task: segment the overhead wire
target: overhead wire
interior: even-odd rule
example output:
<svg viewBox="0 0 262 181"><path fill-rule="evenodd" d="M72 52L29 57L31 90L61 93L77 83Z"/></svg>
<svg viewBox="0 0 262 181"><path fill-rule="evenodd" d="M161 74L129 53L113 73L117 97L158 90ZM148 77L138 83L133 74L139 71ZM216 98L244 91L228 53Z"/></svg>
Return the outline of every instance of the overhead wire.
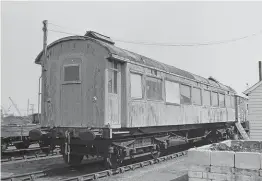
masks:
<svg viewBox="0 0 262 181"><path fill-rule="evenodd" d="M202 46L207 46L214 45L225 44L238 41L249 38L255 36L256 36L262 33L262 30L252 34L236 38L228 39L227 40L213 41L198 43L169 43L151 42L134 41L124 40L112 37L111 38L115 41L123 43L136 44L141 45L160 46L165 46L169 47L178 46L183 47ZM49 31L59 33L61 33L74 36L80 36L90 38L89 36L85 36L74 33L63 31L56 30L52 29L49 29ZM61 28L67 28L53 23L47 23Z"/></svg>

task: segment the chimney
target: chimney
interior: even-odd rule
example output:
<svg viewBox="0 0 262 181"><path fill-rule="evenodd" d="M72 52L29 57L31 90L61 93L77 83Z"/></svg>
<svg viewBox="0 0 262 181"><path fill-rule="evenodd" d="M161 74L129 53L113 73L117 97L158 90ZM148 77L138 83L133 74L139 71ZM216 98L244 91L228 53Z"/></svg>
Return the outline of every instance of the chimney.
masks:
<svg viewBox="0 0 262 181"><path fill-rule="evenodd" d="M262 65L260 64L262 64L260 60L259 63L259 81L262 81Z"/></svg>

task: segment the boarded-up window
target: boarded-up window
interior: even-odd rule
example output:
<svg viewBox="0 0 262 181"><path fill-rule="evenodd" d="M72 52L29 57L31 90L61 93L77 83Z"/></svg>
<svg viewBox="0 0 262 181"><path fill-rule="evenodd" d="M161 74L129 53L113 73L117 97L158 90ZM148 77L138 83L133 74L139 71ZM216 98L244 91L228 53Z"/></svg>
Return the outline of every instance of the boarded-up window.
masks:
<svg viewBox="0 0 262 181"><path fill-rule="evenodd" d="M79 65L72 65L68 66L68 65L64 67L64 81L79 81L80 79Z"/></svg>
<svg viewBox="0 0 262 181"><path fill-rule="evenodd" d="M219 103L220 107L225 107L225 95L223 94L219 94Z"/></svg>
<svg viewBox="0 0 262 181"><path fill-rule="evenodd" d="M131 79L130 77L131 81L131 97L134 98L142 98L142 76L138 74L131 73L130 75Z"/></svg>
<svg viewBox="0 0 262 181"><path fill-rule="evenodd" d="M201 89L197 88L194 87L192 90L192 103L197 105L201 105L202 104L201 97Z"/></svg>
<svg viewBox="0 0 262 181"><path fill-rule="evenodd" d="M210 106L211 104L211 92L207 90L204 90L203 93L203 105Z"/></svg>
<svg viewBox="0 0 262 181"><path fill-rule="evenodd" d="M231 96L231 107L234 108L235 108L235 97L233 96Z"/></svg>
<svg viewBox="0 0 262 181"><path fill-rule="evenodd" d="M219 106L218 97L218 93L214 92L212 92L212 106L218 107Z"/></svg>
<svg viewBox="0 0 262 181"><path fill-rule="evenodd" d="M166 102L171 103L181 104L180 103L180 93L179 84L174 82L169 81L165 81L166 97Z"/></svg>
<svg viewBox="0 0 262 181"><path fill-rule="evenodd" d="M147 91L147 98L153 100L162 100L162 81L160 79L149 77L148 76L146 81Z"/></svg>
<svg viewBox="0 0 262 181"><path fill-rule="evenodd" d="M180 92L181 94L180 93L181 104L191 104L191 87L186 85L181 85L180 88Z"/></svg>
<svg viewBox="0 0 262 181"><path fill-rule="evenodd" d="M231 106L231 101L230 97L232 96L226 95L225 97L225 101L226 107L230 108Z"/></svg>

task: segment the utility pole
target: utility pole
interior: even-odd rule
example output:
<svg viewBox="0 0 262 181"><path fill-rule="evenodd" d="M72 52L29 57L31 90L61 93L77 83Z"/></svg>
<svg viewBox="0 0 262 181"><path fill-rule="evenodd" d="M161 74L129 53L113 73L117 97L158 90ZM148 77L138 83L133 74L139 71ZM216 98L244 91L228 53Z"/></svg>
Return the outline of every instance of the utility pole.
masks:
<svg viewBox="0 0 262 181"><path fill-rule="evenodd" d="M29 100L28 98L27 109L27 117L29 114Z"/></svg>
<svg viewBox="0 0 262 181"><path fill-rule="evenodd" d="M34 112L34 104L30 104L31 106L32 116Z"/></svg>
<svg viewBox="0 0 262 181"><path fill-rule="evenodd" d="M47 58L47 26L48 22L49 21L45 20L43 22L43 53L42 70L42 96L41 100L42 104L41 109L41 118L40 123L47 118L46 111L47 111L46 109L47 93L46 89L47 83L47 77L46 73L47 69L46 70Z"/></svg>

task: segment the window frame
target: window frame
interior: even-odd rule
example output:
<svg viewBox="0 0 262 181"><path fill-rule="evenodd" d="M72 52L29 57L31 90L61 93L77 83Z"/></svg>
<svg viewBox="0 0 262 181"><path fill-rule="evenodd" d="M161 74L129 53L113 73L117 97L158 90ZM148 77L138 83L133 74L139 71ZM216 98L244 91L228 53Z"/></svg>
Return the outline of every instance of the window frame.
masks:
<svg viewBox="0 0 262 181"><path fill-rule="evenodd" d="M202 96L203 94L202 99L202 104L203 106L207 106L212 107L212 97L211 93L212 91L207 89L203 89L203 93ZM209 105L205 104L204 103L204 97L205 91L208 92L209 92L209 102L210 104Z"/></svg>
<svg viewBox="0 0 262 181"><path fill-rule="evenodd" d="M130 98L133 100L144 100L145 95L144 90L143 81L144 83L144 77L143 73L130 70ZM131 92L132 88L131 79L131 74L135 74L141 76L141 90L142 96L143 97L139 98L132 97L132 90Z"/></svg>
<svg viewBox="0 0 262 181"><path fill-rule="evenodd" d="M107 80L107 90L108 88L107 92L110 94L114 94L117 95L119 94L118 85L120 80L118 80L119 66L119 62L115 60L109 60L108 63ZM112 80L112 92L109 92L108 86L109 76L109 72L112 72L113 73L113 77L115 72L116 72L116 81L117 79L116 89L114 87L115 85L114 86L115 81L114 79L115 77L112 78L113 82ZM111 65L112 63L113 67L110 67L110 63ZM116 68L113 66L115 65L117 66ZM116 90L116 94L115 91L115 89Z"/></svg>
<svg viewBox="0 0 262 181"><path fill-rule="evenodd" d="M192 105L192 86L187 84L181 83L180 86L180 105ZM190 88L190 103L182 103L181 98L182 94L181 96L181 88L182 86L186 86Z"/></svg>
<svg viewBox="0 0 262 181"><path fill-rule="evenodd" d="M219 103L219 107L222 108L226 108L226 94L224 93L220 93L219 91L218 95L219 99L218 98ZM224 105L222 106L221 107L220 100L220 95L223 95L224 97Z"/></svg>
<svg viewBox="0 0 262 181"><path fill-rule="evenodd" d="M146 75L145 78L145 96L146 100L159 102L163 102L164 101L163 90L163 79L160 77L158 77L150 75ZM147 87L147 82L148 78L151 78L156 79L161 81L161 97L160 101L159 99L154 99L148 98L147 90L148 92Z"/></svg>
<svg viewBox="0 0 262 181"><path fill-rule="evenodd" d="M219 93L215 91L211 91L211 103L211 107L214 107L219 108ZM213 105L213 95L212 94L215 93L217 94L217 105Z"/></svg>
<svg viewBox="0 0 262 181"><path fill-rule="evenodd" d="M202 96L203 98L202 93L202 89L199 87L193 86L191 89L191 99L192 105L202 106L203 104L203 103ZM200 104L194 103L193 102L193 89L197 89L200 90Z"/></svg>
<svg viewBox="0 0 262 181"><path fill-rule="evenodd" d="M62 84L80 84L81 82L81 64L75 63L73 64L67 64L63 65L63 80ZM65 78L65 68L68 67L74 67L72 66L77 67L79 67L79 73L78 71L79 75L79 80L74 80L66 81Z"/></svg>
<svg viewBox="0 0 262 181"><path fill-rule="evenodd" d="M164 87L165 91L164 89L165 97L165 103L168 105L181 105L181 100L180 95L181 97L180 86L181 86L180 82L171 80L170 79L166 79L162 82L164 82ZM167 94L166 90L167 92L166 85L166 81L173 83L178 84L179 94L179 103L176 103L167 101L166 92Z"/></svg>

